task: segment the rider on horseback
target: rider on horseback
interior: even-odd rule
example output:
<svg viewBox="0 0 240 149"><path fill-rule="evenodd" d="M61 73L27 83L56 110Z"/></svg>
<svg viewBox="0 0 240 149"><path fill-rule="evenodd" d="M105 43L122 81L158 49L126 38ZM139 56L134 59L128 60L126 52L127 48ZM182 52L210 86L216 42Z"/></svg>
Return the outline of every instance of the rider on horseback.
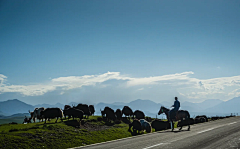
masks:
<svg viewBox="0 0 240 149"><path fill-rule="evenodd" d="M174 118L176 115L176 114L180 107L180 102L179 102L177 97L175 97L175 101L173 106L171 107L175 107L169 111L169 119L173 118L174 120Z"/></svg>

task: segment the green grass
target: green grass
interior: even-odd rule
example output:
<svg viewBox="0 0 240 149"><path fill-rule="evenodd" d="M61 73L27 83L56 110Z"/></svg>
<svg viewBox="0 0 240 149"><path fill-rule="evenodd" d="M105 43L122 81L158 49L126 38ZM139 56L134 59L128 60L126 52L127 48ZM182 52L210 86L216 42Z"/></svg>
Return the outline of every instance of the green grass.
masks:
<svg viewBox="0 0 240 149"><path fill-rule="evenodd" d="M34 148L68 148L87 145L97 143L124 138L132 136L132 135L128 130L128 125L122 122L119 124L107 123L103 121L99 121L96 119L100 116L90 116L89 119L84 119L85 123L78 128L74 127L78 122L71 119L62 121L61 123L59 119L57 123L55 123L55 118L46 124L44 122L25 124L6 124L0 125L0 148ZM145 131L140 134L146 133ZM175 123L175 127L178 125Z"/></svg>
<svg viewBox="0 0 240 149"><path fill-rule="evenodd" d="M19 124L23 123L25 117L14 117L12 118L4 119L0 119L0 125L3 124L7 124L13 122L17 122Z"/></svg>
<svg viewBox="0 0 240 149"><path fill-rule="evenodd" d="M58 121L58 123L54 123L55 120L52 120L46 124L43 122L38 123L22 124L16 124L18 125L10 124L6 124L0 125L0 148L59 148L67 148L81 146L86 145L118 139L132 136L128 129L128 124L123 123L117 124L110 126L106 126L105 122L101 121L96 121L97 116L90 116L90 118L86 120L92 127L107 127L104 129L94 130L90 130L82 128L78 128L67 125L66 126L67 120L65 120L62 122Z"/></svg>

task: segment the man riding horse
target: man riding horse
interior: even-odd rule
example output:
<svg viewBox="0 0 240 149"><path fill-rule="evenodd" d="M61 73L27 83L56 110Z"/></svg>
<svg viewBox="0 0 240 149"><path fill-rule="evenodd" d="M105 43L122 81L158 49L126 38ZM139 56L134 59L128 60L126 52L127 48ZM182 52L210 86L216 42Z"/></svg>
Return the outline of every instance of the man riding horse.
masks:
<svg viewBox="0 0 240 149"><path fill-rule="evenodd" d="M188 130L190 130L190 115L188 111L184 110L179 110L180 104L180 102L179 102L177 97L175 97L175 101L173 106L171 107L175 107L174 108L170 110L171 109L166 108L163 106L161 106L159 111L158 114L159 115L163 113L165 113L169 122L170 122L170 125L173 132L174 129L174 125L173 121L179 121L179 120L183 121L183 120L187 122L188 124ZM181 130L183 126L179 126L181 127L179 130Z"/></svg>
<svg viewBox="0 0 240 149"><path fill-rule="evenodd" d="M175 97L175 101L173 106L172 104L172 107L175 107L169 111L169 119L175 119L176 114L180 107L180 102L179 102L177 97Z"/></svg>

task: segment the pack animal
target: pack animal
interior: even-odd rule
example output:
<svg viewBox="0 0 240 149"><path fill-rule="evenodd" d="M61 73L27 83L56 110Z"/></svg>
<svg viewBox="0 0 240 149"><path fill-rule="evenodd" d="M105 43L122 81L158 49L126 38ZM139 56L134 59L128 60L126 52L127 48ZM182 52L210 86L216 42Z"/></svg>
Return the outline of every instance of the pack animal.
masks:
<svg viewBox="0 0 240 149"><path fill-rule="evenodd" d="M69 108L65 110L63 110L63 112L64 116L68 116L68 121L70 117L73 117L73 121L74 119L75 118L79 118L79 120L80 122L83 118L83 114L84 114L82 110L77 109L73 108Z"/></svg>
<svg viewBox="0 0 240 149"><path fill-rule="evenodd" d="M107 115L106 116L107 121L113 120L114 122L116 119L116 118L114 110L109 107L105 107L103 111L101 111L103 117L103 115Z"/></svg>
<svg viewBox="0 0 240 149"><path fill-rule="evenodd" d="M119 109L117 109L115 113L116 116L118 120L121 120L122 118L122 111Z"/></svg>
<svg viewBox="0 0 240 149"><path fill-rule="evenodd" d="M126 118L126 116L130 116L129 117L133 116L133 112L131 108L127 106L124 106L122 110L122 114L124 114Z"/></svg>
<svg viewBox="0 0 240 149"><path fill-rule="evenodd" d="M30 112L30 109L29 112L31 116L31 118L34 122L35 124L35 120L36 118L39 119L39 123L41 119L43 123L43 116L42 118L40 114L41 112L42 111L46 109L43 107L40 108L35 108L33 112Z"/></svg>
<svg viewBox="0 0 240 149"><path fill-rule="evenodd" d="M95 111L94 105L89 105L89 108L91 115L94 115Z"/></svg>
<svg viewBox="0 0 240 149"><path fill-rule="evenodd" d="M60 119L61 117L61 121L64 121L62 120L63 114L63 113L60 108L48 108L46 109L42 111L41 111L40 115L45 119L45 124L46 122L46 120L49 119L57 118L55 122L56 124L59 117Z"/></svg>
<svg viewBox="0 0 240 149"><path fill-rule="evenodd" d="M138 119L134 119L132 123L129 124L129 128L128 131L131 132L131 127L133 130L133 132L140 133L142 130L142 126L139 120Z"/></svg>
<svg viewBox="0 0 240 149"><path fill-rule="evenodd" d="M135 118L140 120L141 119L145 119L145 115L142 111L138 110L137 110L132 114L136 117Z"/></svg>
<svg viewBox="0 0 240 149"><path fill-rule="evenodd" d="M83 111L86 119L87 118L88 118L91 114L90 110L87 104L78 104L76 108Z"/></svg>
<svg viewBox="0 0 240 149"><path fill-rule="evenodd" d="M169 121L163 121L156 119L153 121L152 121L151 125L153 129L154 127L155 131L159 131L169 129L171 128Z"/></svg>

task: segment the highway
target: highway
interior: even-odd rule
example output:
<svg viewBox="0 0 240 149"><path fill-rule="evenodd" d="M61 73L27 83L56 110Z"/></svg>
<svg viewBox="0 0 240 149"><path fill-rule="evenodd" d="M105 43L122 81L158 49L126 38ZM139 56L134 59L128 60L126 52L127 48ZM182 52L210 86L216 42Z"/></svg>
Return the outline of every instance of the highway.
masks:
<svg viewBox="0 0 240 149"><path fill-rule="evenodd" d="M219 120L203 123L199 124L191 125L191 130L187 132L187 127L185 126L182 131L178 131L176 128L173 133L169 130L151 133L127 138L90 145L82 147L75 147L81 149L85 148L90 149L155 149L159 148L164 149L170 149L168 148L177 149L185 148L192 149L198 149L202 148L213 149L240 148L240 117L230 117L232 118L227 118Z"/></svg>

